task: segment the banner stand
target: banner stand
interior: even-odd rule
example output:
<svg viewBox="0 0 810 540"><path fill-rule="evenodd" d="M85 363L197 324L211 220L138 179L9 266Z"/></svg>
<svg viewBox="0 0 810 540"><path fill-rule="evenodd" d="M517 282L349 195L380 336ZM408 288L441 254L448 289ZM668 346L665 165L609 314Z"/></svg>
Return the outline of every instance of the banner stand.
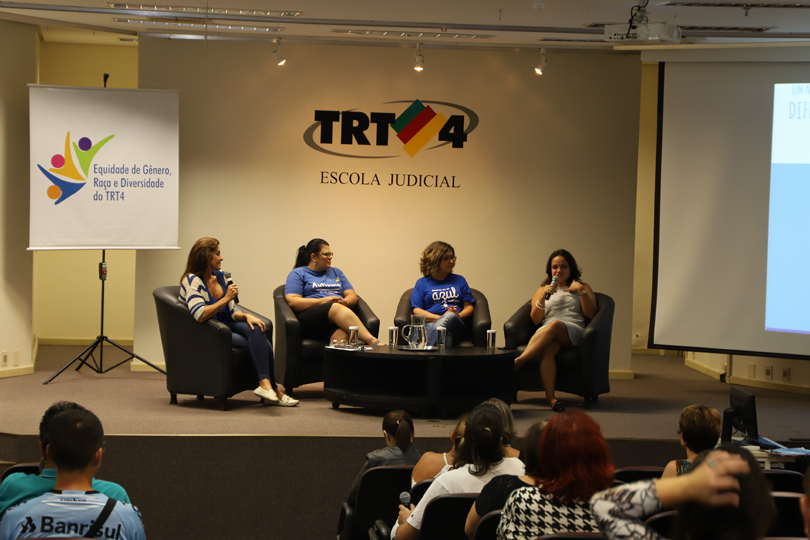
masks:
<svg viewBox="0 0 810 540"><path fill-rule="evenodd" d="M126 349L124 347L110 339L104 334L104 318L105 284L107 275L106 258L106 250L102 249L102 261L99 265L99 278L101 281L101 313L100 334L93 343L54 374L42 384L48 384L68 368L78 361L80 362L75 371L77 371L84 366L98 374L104 374L133 359L137 359L165 375L165 371L145 359ZM105 342L112 345L130 356L117 364L105 370L103 366L103 347ZM99 351L99 358L97 363L93 354L97 347ZM87 361L92 359L92 365Z"/></svg>

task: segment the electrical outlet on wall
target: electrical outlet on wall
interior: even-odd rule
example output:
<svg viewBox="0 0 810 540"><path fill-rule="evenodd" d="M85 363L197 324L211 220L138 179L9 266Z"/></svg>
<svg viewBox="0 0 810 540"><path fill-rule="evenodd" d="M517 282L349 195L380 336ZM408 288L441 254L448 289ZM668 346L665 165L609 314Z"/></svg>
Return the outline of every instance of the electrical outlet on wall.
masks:
<svg viewBox="0 0 810 540"><path fill-rule="evenodd" d="M772 380L773 378L773 366L766 365L765 367L764 365L764 378L767 380Z"/></svg>
<svg viewBox="0 0 810 540"><path fill-rule="evenodd" d="M790 367L782 367L782 382L790 382Z"/></svg>
<svg viewBox="0 0 810 540"><path fill-rule="evenodd" d="M0 354L0 367L4 368L8 367L8 351L2 351Z"/></svg>
<svg viewBox="0 0 810 540"><path fill-rule="evenodd" d="M748 378L755 378L756 376L756 364L750 363L752 364L748 364Z"/></svg>

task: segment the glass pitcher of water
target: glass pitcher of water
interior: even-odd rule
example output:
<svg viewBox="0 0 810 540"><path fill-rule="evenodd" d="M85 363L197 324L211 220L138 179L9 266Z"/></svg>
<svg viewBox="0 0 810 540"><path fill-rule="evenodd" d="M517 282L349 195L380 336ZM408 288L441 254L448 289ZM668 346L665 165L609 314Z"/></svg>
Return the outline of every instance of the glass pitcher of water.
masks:
<svg viewBox="0 0 810 540"><path fill-rule="evenodd" d="M403 327L402 335L412 349L424 349L427 341L426 337L425 320L425 316L412 314L411 317L411 324Z"/></svg>

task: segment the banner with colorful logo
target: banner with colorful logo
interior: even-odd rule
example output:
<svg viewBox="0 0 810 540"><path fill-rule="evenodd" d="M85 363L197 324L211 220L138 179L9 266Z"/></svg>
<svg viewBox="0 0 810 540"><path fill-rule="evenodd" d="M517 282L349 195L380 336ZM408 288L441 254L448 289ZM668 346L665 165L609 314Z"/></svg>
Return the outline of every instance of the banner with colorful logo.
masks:
<svg viewBox="0 0 810 540"><path fill-rule="evenodd" d="M82 88L30 85L30 205L29 250L65 249L175 249L178 243L179 131L179 93L170 91Z"/></svg>

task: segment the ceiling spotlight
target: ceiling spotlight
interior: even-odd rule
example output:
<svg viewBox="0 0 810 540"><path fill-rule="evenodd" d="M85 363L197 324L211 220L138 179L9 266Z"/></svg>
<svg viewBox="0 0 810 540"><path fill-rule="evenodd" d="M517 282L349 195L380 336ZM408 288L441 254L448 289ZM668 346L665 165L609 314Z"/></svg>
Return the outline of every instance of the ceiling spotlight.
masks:
<svg viewBox="0 0 810 540"><path fill-rule="evenodd" d="M545 48L541 48L540 55L540 60L538 64L535 68L535 73L542 76L547 67L548 63L546 59Z"/></svg>
<svg viewBox="0 0 810 540"><path fill-rule="evenodd" d="M420 72L424 70L424 58L421 49L422 45L418 43L417 47L414 64L414 71Z"/></svg>
<svg viewBox="0 0 810 540"><path fill-rule="evenodd" d="M278 66L283 66L286 62L286 60L283 55L281 51L281 44L279 39L277 43L277 48L275 52L274 51L273 56Z"/></svg>

